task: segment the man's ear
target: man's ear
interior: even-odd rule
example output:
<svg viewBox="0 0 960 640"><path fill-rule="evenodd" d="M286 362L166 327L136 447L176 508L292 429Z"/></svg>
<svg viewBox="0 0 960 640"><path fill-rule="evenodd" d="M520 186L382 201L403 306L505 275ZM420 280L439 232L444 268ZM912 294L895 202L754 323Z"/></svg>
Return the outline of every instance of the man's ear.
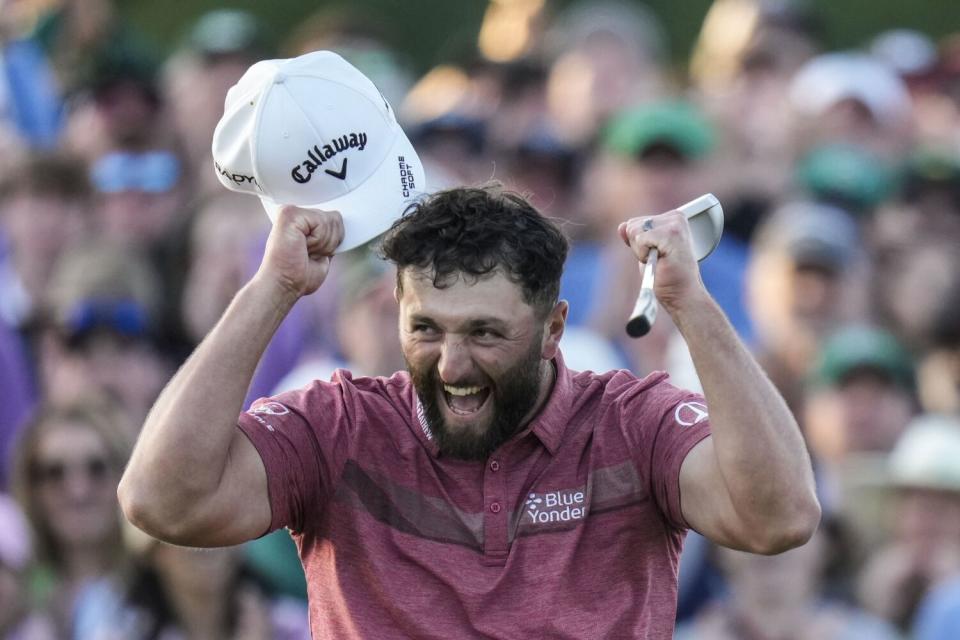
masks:
<svg viewBox="0 0 960 640"><path fill-rule="evenodd" d="M404 271L397 266L395 285L393 292L394 298L399 304L402 295L403 289L403 283Z"/></svg>
<svg viewBox="0 0 960 640"><path fill-rule="evenodd" d="M542 358L548 360L555 357L559 348L559 344L564 331L569 308L567 301L563 300L559 300L550 312L544 322L543 339L541 353Z"/></svg>

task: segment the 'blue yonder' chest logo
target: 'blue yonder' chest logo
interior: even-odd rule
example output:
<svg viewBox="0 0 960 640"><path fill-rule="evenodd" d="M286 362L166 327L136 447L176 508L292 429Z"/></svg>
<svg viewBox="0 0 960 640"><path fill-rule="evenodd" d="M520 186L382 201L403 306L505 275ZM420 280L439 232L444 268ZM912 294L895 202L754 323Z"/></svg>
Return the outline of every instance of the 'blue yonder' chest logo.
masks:
<svg viewBox="0 0 960 640"><path fill-rule="evenodd" d="M365 132L345 134L332 140L323 146L315 145L307 151L307 158L292 168L291 177L296 182L302 184L310 181L314 173L326 162L330 160L340 153L350 149L355 149L362 152L367 145L368 137ZM343 162L338 170L324 169L325 173L341 180L345 179L347 167L347 158L344 158Z"/></svg>

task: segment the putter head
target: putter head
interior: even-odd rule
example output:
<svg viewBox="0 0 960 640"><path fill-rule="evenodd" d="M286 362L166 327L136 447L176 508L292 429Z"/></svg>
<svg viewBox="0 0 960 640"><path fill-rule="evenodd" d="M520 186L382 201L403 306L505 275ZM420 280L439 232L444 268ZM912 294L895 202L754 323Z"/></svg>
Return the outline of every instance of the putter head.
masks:
<svg viewBox="0 0 960 640"><path fill-rule="evenodd" d="M724 223L723 209L718 200L713 194L706 194L677 208L686 216L689 224L695 257L699 261L705 259L717 246L722 235Z"/></svg>

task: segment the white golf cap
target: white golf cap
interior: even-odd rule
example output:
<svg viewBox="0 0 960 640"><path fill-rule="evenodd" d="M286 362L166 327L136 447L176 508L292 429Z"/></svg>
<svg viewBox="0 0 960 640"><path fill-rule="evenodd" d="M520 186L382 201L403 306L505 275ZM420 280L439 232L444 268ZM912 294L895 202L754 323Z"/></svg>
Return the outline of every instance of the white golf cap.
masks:
<svg viewBox="0 0 960 640"><path fill-rule="evenodd" d="M212 148L216 177L227 189L259 196L269 217L274 221L281 206L289 204L307 208L339 211L343 218L345 235L336 252L342 252L363 244L387 230L414 198L424 192L425 174L417 154L396 120L395 112L373 83L340 56L328 51L318 51L290 59L260 61L251 66L226 96L224 114L214 132Z"/></svg>

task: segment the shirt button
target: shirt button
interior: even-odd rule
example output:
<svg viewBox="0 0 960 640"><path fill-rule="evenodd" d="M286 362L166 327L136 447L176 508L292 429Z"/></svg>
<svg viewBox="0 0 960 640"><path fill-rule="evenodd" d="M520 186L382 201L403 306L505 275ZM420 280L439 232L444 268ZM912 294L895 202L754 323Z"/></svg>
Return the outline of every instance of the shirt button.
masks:
<svg viewBox="0 0 960 640"><path fill-rule="evenodd" d="M490 509L492 513L499 513L501 510L501 506L499 502L494 502L490 505Z"/></svg>
<svg viewBox="0 0 960 640"><path fill-rule="evenodd" d="M491 460L490 467L491 471L495 472L499 470L500 468L500 464L497 460L493 460L492 462Z"/></svg>

